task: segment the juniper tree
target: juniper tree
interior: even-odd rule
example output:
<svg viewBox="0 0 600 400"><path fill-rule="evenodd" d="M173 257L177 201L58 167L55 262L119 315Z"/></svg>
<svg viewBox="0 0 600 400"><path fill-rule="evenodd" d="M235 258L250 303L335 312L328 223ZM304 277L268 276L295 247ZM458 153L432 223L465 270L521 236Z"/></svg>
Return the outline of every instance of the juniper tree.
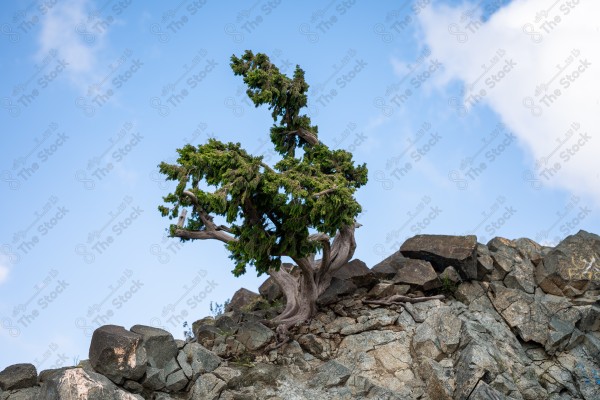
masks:
<svg viewBox="0 0 600 400"><path fill-rule="evenodd" d="M344 150L332 150L319 140L317 126L312 124L308 116L299 112L307 105L307 92L309 85L305 82L304 71L297 65L291 78L281 73L265 54L247 51L240 57L232 56L230 65L235 75L242 76L247 88L247 94L256 106L267 105L275 122L270 129L270 139L281 159L272 167L263 162L263 157L250 155L237 143L224 143L210 138L206 144L195 146L188 144L178 150L177 164L161 163L159 169L166 179L178 182L175 191L162 198L167 205L158 206L162 215L179 221L170 225L170 236L179 238L183 241L213 239L224 242L235 265L232 272L236 276L244 274L249 266L254 266L258 274L269 274L280 287L286 298L285 310L272 321L286 328L309 319L316 313L318 296L329 286L334 272L346 265L356 251L355 228L360 226L355 219L362 209L352 194L367 182L366 164L355 166L350 153ZM294 271L282 267L282 257L288 256L295 262ZM216 224L214 216L222 216L227 224ZM216 188L212 192L201 188L200 183ZM320 253L321 259L314 259Z"/></svg>

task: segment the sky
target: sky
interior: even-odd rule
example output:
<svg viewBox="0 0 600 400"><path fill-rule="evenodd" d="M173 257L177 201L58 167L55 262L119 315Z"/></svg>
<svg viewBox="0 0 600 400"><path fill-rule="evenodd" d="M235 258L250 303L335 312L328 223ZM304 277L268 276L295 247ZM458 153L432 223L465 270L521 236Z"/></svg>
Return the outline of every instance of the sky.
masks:
<svg viewBox="0 0 600 400"><path fill-rule="evenodd" d="M223 242L211 241L180 242L166 235L170 221L156 210L174 186L157 172L160 161L175 162L178 147L203 144L210 138L240 144L272 166L279 160L268 137L273 120L265 107L255 108L246 96L242 79L230 71L230 57L250 50L267 54L283 73L291 74L297 64L305 71L309 86L307 113L319 128L319 139L331 148L349 150L357 164L367 163L369 182L355 193L363 208L356 233L357 248L354 256L371 267L398 250L403 241L417 234L475 235L484 244L496 236L513 239L527 237L550 247L581 229L600 234L600 72L599 29L600 2L590 0L432 1L242 1L188 0L155 3L137 0L14 0L0 3L0 199L0 370L14 363L32 362L39 370L71 365L87 358L92 332L105 323L129 327L140 324L163 328L183 340L184 325L210 314L210 304L222 303L241 287L256 291L267 276L257 277L253 268L237 279Z"/></svg>

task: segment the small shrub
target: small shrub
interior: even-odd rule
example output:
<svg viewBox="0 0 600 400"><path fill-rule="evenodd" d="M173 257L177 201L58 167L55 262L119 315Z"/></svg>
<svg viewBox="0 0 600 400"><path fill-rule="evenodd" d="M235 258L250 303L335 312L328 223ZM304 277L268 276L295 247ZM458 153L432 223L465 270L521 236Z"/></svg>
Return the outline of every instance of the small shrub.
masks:
<svg viewBox="0 0 600 400"><path fill-rule="evenodd" d="M189 326L187 321L186 320L183 324L184 330L184 335L186 342L189 342L194 340L194 335L190 327Z"/></svg>
<svg viewBox="0 0 600 400"><path fill-rule="evenodd" d="M223 314L230 302L230 299L226 299L224 303L220 304L215 302L213 303L211 300L209 307L210 307L210 311L213 317L215 317Z"/></svg>

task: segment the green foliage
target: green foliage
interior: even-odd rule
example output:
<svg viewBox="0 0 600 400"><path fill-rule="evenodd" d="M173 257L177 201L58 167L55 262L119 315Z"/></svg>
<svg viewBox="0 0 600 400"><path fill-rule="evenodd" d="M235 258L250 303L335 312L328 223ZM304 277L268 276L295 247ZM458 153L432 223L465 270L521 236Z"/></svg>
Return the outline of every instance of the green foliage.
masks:
<svg viewBox="0 0 600 400"><path fill-rule="evenodd" d="M442 291L446 293L453 294L457 290L458 286L458 285L447 276L443 276L440 278L442 285Z"/></svg>
<svg viewBox="0 0 600 400"><path fill-rule="evenodd" d="M231 361L232 364L243 367L247 367L250 368L255 367L255 365L253 361L255 360L255 356L251 353L246 350L245 351L239 354L234 355L234 356Z"/></svg>
<svg viewBox="0 0 600 400"><path fill-rule="evenodd" d="M297 65L292 78L285 76L264 54L247 51L240 57L231 56L231 67L235 75L241 75L248 88L247 94L257 107L264 104L268 105L275 123L270 129L270 139L283 158L271 168L262 162L263 156L251 156L237 143L224 143L210 138L206 144L195 146L189 144L177 150L179 157L176 164L160 163L159 170L167 179L177 182L175 191L162 198L166 204L158 207L162 215L176 220L183 208L188 209L187 222L183 229L201 232L207 228L201 217L203 212L211 216L218 215L224 217L232 234L237 240L225 244L235 265L233 272L237 277L246 272L246 265L254 265L259 275L280 266L282 256L301 257L318 252L320 244L308 240L309 228L333 236L342 226L354 224L355 218L362 210L352 194L367 182L367 169L365 164L355 166L350 153L343 150L331 150L317 139L318 127L312 125L309 117L299 113L307 103L306 93L309 87L304 78L304 71ZM199 186L200 181L217 188L214 192L203 191ZM197 197L197 205L183 193L188 190ZM297 158L294 151L299 147L303 150L303 155ZM170 234L174 235L177 225L170 225Z"/></svg>

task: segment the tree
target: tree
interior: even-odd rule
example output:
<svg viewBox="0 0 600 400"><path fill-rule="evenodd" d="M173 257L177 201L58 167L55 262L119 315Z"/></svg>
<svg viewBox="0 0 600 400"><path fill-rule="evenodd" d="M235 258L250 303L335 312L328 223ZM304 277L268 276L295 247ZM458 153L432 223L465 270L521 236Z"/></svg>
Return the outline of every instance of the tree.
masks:
<svg viewBox="0 0 600 400"><path fill-rule="evenodd" d="M235 262L234 275L238 276L246 272L247 265L254 265L259 275L266 273L280 286L286 298L286 309L272 322L286 328L309 319L317 312L316 299L330 284L333 273L345 265L352 257L356 248L354 233L359 224L354 220L362 210L352 194L367 182L367 169L365 165L355 166L350 153L343 150L331 150L318 139L318 127L312 125L309 116L299 113L307 104L306 93L309 87L304 78L304 71L297 65L292 78L281 73L265 54L247 51L240 57L232 56L230 65L235 75L240 75L247 86L247 94L257 107L266 104L271 111L274 123L270 130L270 139L282 159L272 167L262 161L262 156L254 157L240 147L240 143L223 143L214 139L196 147L189 144L178 150L177 164L160 163L159 170L167 179L178 182L175 191L162 198L167 205L158 206L162 215L179 221L170 225L170 236L179 238L183 241L213 239L223 241ZM283 256L289 257L297 264L292 271L280 266ZM214 222L214 216L225 217L226 225ZM200 183L217 188L212 192L201 188ZM320 252L322 258L315 261L315 255Z"/></svg>

